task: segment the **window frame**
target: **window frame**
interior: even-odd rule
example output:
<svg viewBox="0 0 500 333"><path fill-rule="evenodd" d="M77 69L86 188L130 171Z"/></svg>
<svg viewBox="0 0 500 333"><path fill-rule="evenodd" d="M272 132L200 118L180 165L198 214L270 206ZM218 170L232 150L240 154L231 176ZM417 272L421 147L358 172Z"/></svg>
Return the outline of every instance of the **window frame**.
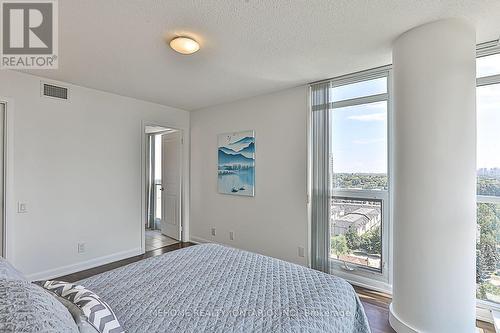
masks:
<svg viewBox="0 0 500 333"><path fill-rule="evenodd" d="M392 238L392 197L391 193L392 163L392 65L389 65L347 75L329 80L332 89L337 87L370 80L387 77L387 89L386 93L358 97L329 103L330 112L334 112L335 109L378 102L386 102L387 110L387 190L336 189L331 193L331 197L341 197L357 199L377 200L382 202L382 218L381 225L382 239L381 270L379 270L352 263L348 263L329 257L330 273L341 277L354 284L364 286L385 292L392 293L392 246L391 242ZM346 270L345 265L354 270Z"/></svg>
<svg viewBox="0 0 500 333"><path fill-rule="evenodd" d="M384 210L388 219L385 235L388 239L383 239L383 247L385 242L387 250L387 255L384 267L386 271L387 276L374 276L373 272L358 270L357 274L337 269L330 269L330 272L345 279L353 284L392 294L392 266L393 252L392 247L393 231L392 225L393 217L393 197L392 193L393 165L394 150L393 143L393 94L392 65L385 66L366 71L359 72L332 79L318 81L310 84L330 81L334 85L342 85L380 77L379 72L388 71L388 100L387 107L388 117L387 121L388 133L388 182L387 199L388 205L384 205ZM500 305L493 302L476 299L476 319L492 322L492 312L496 313L500 312ZM476 58L500 53L500 44L498 40L477 45L477 51ZM478 78L476 80L476 87L494 84L500 84L500 74ZM476 198L478 203L495 203L500 204L500 197L477 195ZM311 170L313 161L312 163L310 152L308 152L308 169ZM311 149L310 142L310 130L308 130L309 149ZM356 190L349 190L349 192L357 192L350 195L361 194ZM355 102L362 97L349 100L351 102ZM308 116L308 129L310 125L310 119ZM310 184L310 175L308 175L308 184ZM310 201L310 196L308 196L308 204ZM310 240L310 228L308 231Z"/></svg>
<svg viewBox="0 0 500 333"><path fill-rule="evenodd" d="M492 318L491 311L500 311L500 303L496 303L491 301L483 300L476 298L477 318L482 320L491 321ZM478 45L477 52L477 58L498 54L500 54L500 46L498 40L496 41L490 42ZM484 86L500 84L500 74L482 77L476 79L476 88ZM476 195L476 203L487 203L500 204L500 197L483 195Z"/></svg>

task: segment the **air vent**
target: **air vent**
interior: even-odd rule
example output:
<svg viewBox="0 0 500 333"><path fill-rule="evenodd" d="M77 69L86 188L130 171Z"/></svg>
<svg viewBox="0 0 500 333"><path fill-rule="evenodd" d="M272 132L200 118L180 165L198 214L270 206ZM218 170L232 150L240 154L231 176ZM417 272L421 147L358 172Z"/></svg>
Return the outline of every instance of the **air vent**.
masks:
<svg viewBox="0 0 500 333"><path fill-rule="evenodd" d="M68 88L52 84L42 82L42 96L62 100L68 100L69 98L69 92Z"/></svg>

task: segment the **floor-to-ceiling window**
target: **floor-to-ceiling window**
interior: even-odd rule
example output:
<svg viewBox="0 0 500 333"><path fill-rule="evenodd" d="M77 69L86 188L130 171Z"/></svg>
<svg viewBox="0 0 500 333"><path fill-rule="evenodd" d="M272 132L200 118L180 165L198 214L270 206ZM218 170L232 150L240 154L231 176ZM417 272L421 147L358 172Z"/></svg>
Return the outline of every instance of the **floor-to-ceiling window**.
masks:
<svg viewBox="0 0 500 333"><path fill-rule="evenodd" d="M477 226L476 249L476 296L480 306L500 309L500 53L500 49L493 49L480 50L477 62Z"/></svg>
<svg viewBox="0 0 500 333"><path fill-rule="evenodd" d="M326 109L328 113L328 130L324 131L330 137L324 149L328 150L329 163L327 173L329 197L328 227L329 233L329 251L330 271L354 281L364 282L377 281L385 283L388 287L389 279L389 186L389 138L390 102L390 67L355 74L332 80L326 93L329 97Z"/></svg>

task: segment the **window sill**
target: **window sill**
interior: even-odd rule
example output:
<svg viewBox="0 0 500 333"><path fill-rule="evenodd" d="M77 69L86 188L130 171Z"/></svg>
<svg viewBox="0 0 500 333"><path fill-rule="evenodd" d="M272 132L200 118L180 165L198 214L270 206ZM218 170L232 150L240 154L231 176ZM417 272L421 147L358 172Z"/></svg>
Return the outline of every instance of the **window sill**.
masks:
<svg viewBox="0 0 500 333"><path fill-rule="evenodd" d="M341 278L347 281L353 285L376 291L385 293L392 296L392 286L387 282L382 274L369 272L361 272L359 269L353 272L349 272L336 268L332 265L330 269L330 274Z"/></svg>
<svg viewBox="0 0 500 333"><path fill-rule="evenodd" d="M493 317L493 322L495 329L496 332L500 332L500 312L498 311L492 310L491 313L492 319Z"/></svg>

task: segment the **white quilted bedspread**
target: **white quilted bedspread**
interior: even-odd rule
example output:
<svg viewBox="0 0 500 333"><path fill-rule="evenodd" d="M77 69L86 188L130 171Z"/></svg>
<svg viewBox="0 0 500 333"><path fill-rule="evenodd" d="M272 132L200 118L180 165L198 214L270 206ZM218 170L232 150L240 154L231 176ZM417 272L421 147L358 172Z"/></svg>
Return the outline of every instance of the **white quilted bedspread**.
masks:
<svg viewBox="0 0 500 333"><path fill-rule="evenodd" d="M111 306L126 332L313 332L362 333L370 331L362 306L352 287L343 279L280 260L215 244L193 246L141 261L77 282L96 293Z"/></svg>

